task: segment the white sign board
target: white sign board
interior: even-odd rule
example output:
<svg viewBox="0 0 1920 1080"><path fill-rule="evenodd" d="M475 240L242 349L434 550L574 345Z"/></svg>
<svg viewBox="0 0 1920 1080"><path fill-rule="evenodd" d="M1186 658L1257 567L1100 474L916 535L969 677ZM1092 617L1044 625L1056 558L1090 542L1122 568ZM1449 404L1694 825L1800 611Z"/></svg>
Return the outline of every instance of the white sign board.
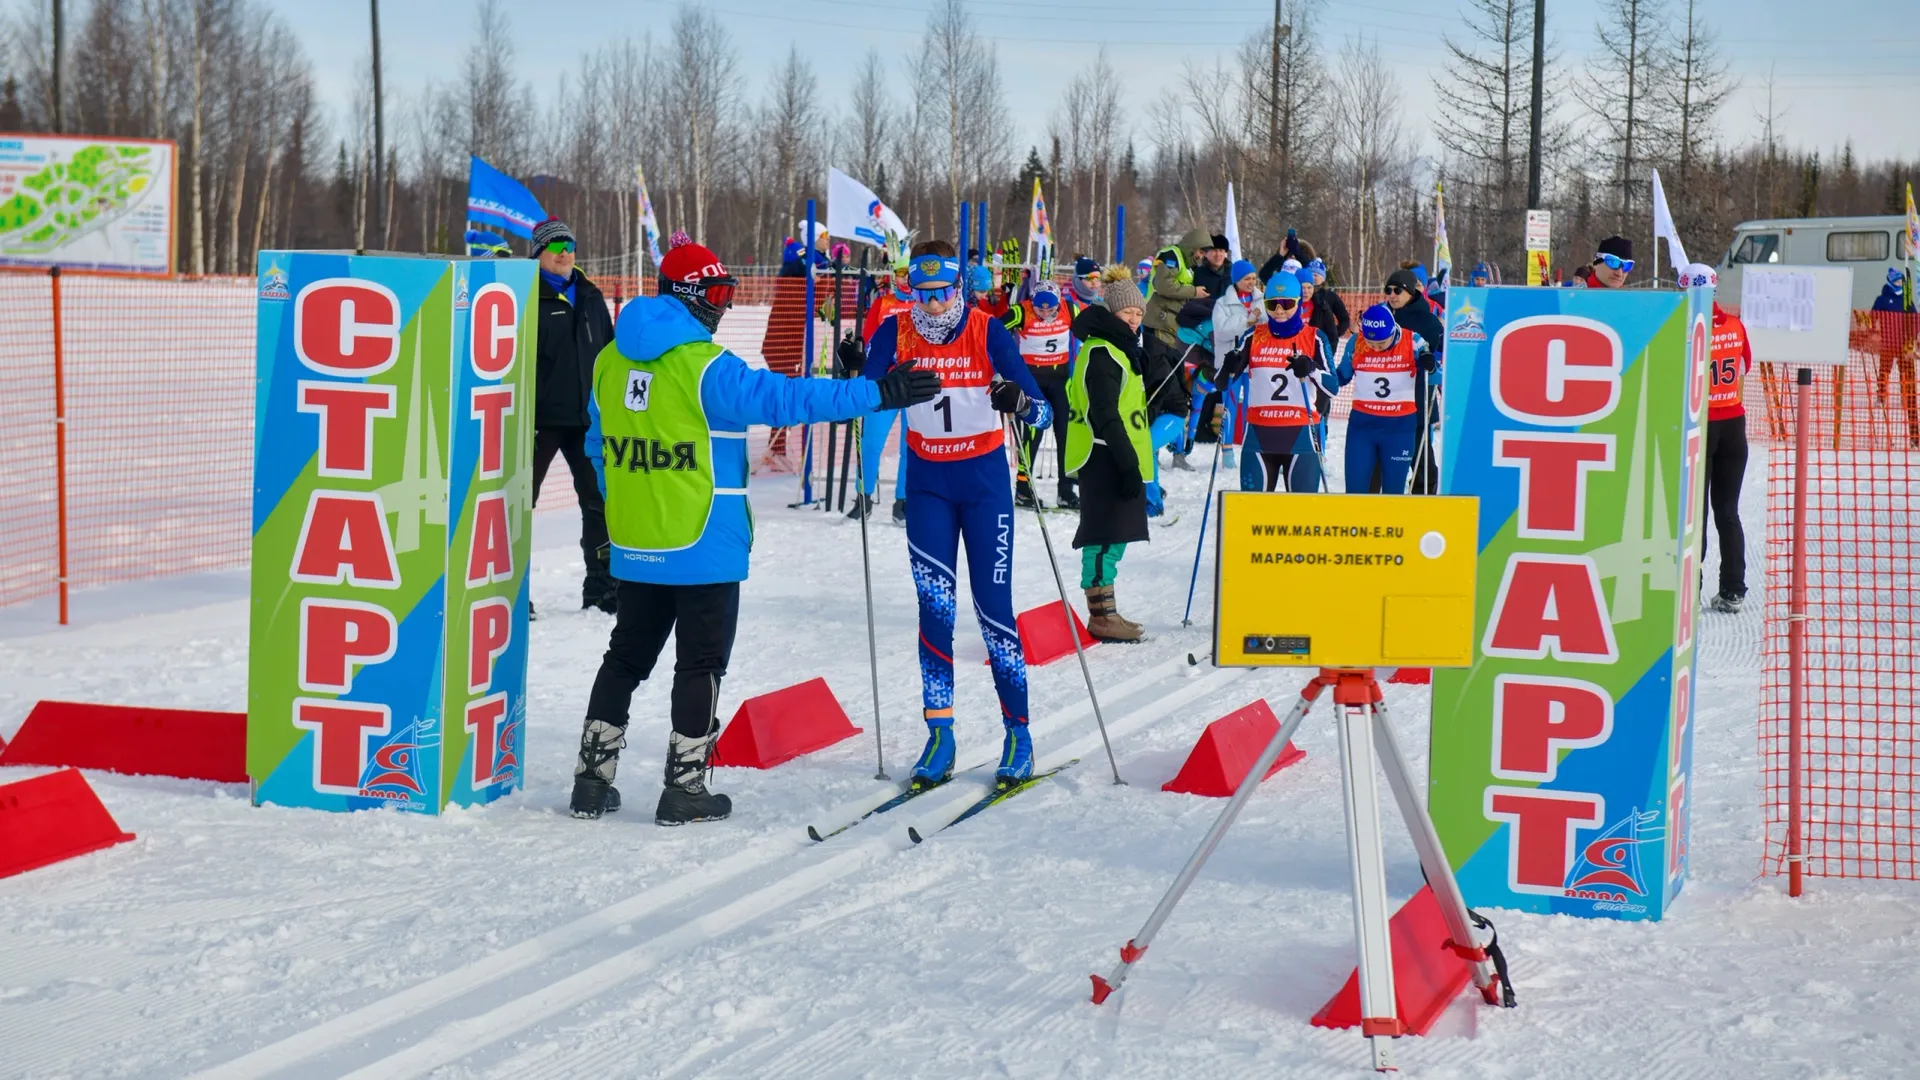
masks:
<svg viewBox="0 0 1920 1080"><path fill-rule="evenodd" d="M1551 210L1528 210L1526 219L1525 251L1544 251L1550 249L1551 223Z"/></svg>
<svg viewBox="0 0 1920 1080"><path fill-rule="evenodd" d="M49 266L162 275L173 272L176 150L172 142L102 137L0 134L0 266Z"/></svg>
<svg viewBox="0 0 1920 1080"><path fill-rule="evenodd" d="M1741 282L1740 312L1756 361L1805 366L1843 366L1847 361L1854 269L1847 267L1786 266L1766 267L1745 266Z"/></svg>

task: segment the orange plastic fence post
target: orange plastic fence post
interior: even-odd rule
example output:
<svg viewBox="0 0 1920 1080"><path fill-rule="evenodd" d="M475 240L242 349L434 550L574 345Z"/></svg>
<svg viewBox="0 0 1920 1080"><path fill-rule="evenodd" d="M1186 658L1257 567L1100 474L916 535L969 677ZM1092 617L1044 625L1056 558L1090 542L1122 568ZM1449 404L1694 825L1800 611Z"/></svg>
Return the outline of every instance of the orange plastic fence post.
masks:
<svg viewBox="0 0 1920 1080"><path fill-rule="evenodd" d="M58 265L50 266L55 414L58 621L60 625L68 625L69 615L68 516L66 474L66 430L61 271Z"/></svg>

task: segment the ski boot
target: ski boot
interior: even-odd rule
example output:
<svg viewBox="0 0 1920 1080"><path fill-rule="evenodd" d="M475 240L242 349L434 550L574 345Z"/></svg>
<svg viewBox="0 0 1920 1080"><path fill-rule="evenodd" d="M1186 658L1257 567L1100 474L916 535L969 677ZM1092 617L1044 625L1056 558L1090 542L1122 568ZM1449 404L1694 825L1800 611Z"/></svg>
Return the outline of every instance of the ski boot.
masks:
<svg viewBox="0 0 1920 1080"><path fill-rule="evenodd" d="M897 497L892 503L891 516L894 523L898 525L905 526L907 518L906 499Z"/></svg>
<svg viewBox="0 0 1920 1080"><path fill-rule="evenodd" d="M529 621L539 621L536 608L532 600L529 598Z"/></svg>
<svg viewBox="0 0 1920 1080"><path fill-rule="evenodd" d="M571 815L576 818L590 820L619 809L621 804L618 790L611 785L616 773L619 752L625 745L625 728L602 721L588 718L583 727L570 804Z"/></svg>
<svg viewBox="0 0 1920 1080"><path fill-rule="evenodd" d="M1063 510L1078 511L1081 505L1077 493L1075 485L1070 481L1062 481L1058 489L1057 498L1057 507Z"/></svg>
<svg viewBox="0 0 1920 1080"><path fill-rule="evenodd" d="M940 721L928 720L929 737L922 754L913 768L910 784L913 789L924 789L940 785L950 779L955 765L956 750L950 718Z"/></svg>
<svg viewBox="0 0 1920 1080"><path fill-rule="evenodd" d="M848 520L858 520L871 517L874 504L874 500L872 496L860 493L856 498L854 504L845 515Z"/></svg>
<svg viewBox="0 0 1920 1080"><path fill-rule="evenodd" d="M1017 785L1031 777L1033 773L1033 751L1029 728L1025 723L1006 725L1002 754L995 776L995 787L1003 790Z"/></svg>
<svg viewBox="0 0 1920 1080"><path fill-rule="evenodd" d="M1197 471L1193 465L1188 461L1188 457L1186 453L1174 453L1171 458L1170 468L1183 471Z"/></svg>
<svg viewBox="0 0 1920 1080"><path fill-rule="evenodd" d="M1234 446L1228 445L1223 448L1220 452L1224 455L1221 462L1222 466L1228 469L1232 469L1237 468L1236 450Z"/></svg>
<svg viewBox="0 0 1920 1080"><path fill-rule="evenodd" d="M1712 598L1709 604L1710 609L1716 612L1729 614L1738 613L1742 608L1744 601L1744 595L1733 595L1723 591Z"/></svg>
<svg viewBox="0 0 1920 1080"><path fill-rule="evenodd" d="M1143 486L1143 493L1146 503L1146 514L1149 519L1162 517L1165 513L1163 492L1158 481L1147 481Z"/></svg>
<svg viewBox="0 0 1920 1080"><path fill-rule="evenodd" d="M709 758L718 734L716 726L703 737L688 737L676 731L670 734L663 790L656 809L656 824L663 826L676 826L694 822L724 820L731 814L731 801L728 795L709 793L706 782L710 771Z"/></svg>
<svg viewBox="0 0 1920 1080"><path fill-rule="evenodd" d="M1033 488L1029 480L1022 478L1016 481L1014 500L1015 508L1024 509L1034 509L1037 505Z"/></svg>
<svg viewBox="0 0 1920 1080"><path fill-rule="evenodd" d="M1085 593L1090 618L1086 625L1088 631L1096 640L1123 643L1134 643L1144 638L1144 631L1140 626L1118 617L1112 586L1088 587Z"/></svg>

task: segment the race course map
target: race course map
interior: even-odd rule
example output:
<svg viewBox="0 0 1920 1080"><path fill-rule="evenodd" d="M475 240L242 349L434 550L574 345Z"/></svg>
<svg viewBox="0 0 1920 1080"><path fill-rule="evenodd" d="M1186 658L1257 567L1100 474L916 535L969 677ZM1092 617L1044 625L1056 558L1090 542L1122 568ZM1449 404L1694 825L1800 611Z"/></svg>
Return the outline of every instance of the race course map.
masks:
<svg viewBox="0 0 1920 1080"><path fill-rule="evenodd" d="M78 267L167 273L170 269L173 145L166 143L134 142L58 137L0 137L0 263L45 265L56 263Z"/></svg>

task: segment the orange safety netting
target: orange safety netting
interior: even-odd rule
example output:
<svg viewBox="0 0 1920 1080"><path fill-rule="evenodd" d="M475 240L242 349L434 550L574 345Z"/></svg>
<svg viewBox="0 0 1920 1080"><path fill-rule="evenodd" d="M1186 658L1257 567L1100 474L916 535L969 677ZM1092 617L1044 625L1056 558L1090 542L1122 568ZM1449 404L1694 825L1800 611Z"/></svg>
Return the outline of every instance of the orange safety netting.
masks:
<svg viewBox="0 0 1920 1080"><path fill-rule="evenodd" d="M1857 313L1848 367L1815 371L1811 397L1805 528L1806 602L1800 775L1803 871L1807 876L1920 879L1920 566L1920 415L1916 415L1914 363L1920 323L1912 314ZM1793 521L1795 479L1793 370L1780 366L1760 388L1767 410L1763 424L1749 421L1749 432L1768 440L1764 672L1759 716L1765 827L1765 868L1786 872L1792 787L1790 702Z"/></svg>

